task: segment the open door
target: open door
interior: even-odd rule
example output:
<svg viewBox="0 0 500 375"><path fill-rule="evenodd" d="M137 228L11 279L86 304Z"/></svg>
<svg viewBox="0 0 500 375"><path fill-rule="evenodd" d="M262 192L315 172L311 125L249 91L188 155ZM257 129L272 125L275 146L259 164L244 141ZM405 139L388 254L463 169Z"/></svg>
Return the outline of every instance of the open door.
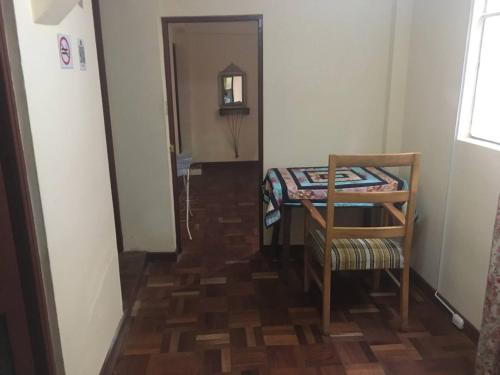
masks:
<svg viewBox="0 0 500 375"><path fill-rule="evenodd" d="M18 263L16 257L16 250L5 185L4 177L1 165L0 166L0 279L0 374L4 375L25 374L35 374L34 370L33 357L28 329L28 324L24 302Z"/></svg>
<svg viewBox="0 0 500 375"><path fill-rule="evenodd" d="M35 231L31 208L26 170L19 126L5 33L2 1L0 8L0 375L52 375L56 374L53 356L47 309L47 301L43 284L38 251L36 244Z"/></svg>

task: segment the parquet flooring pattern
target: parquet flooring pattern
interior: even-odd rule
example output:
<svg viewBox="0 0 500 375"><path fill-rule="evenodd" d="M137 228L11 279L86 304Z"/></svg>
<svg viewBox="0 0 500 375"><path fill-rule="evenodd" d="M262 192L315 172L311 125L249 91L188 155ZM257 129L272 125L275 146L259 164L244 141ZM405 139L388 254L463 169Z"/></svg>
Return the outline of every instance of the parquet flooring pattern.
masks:
<svg viewBox="0 0 500 375"><path fill-rule="evenodd" d="M237 186L242 190L228 201L216 193L221 187L209 186L211 201L202 201L207 185L218 181L207 176L193 179L194 223L199 225L193 242L185 245L183 255L177 263L157 262L148 264L143 284L133 305L132 314L122 346L119 359L113 373L118 375L217 374L317 374L406 374L472 374L475 348L469 339L453 327L448 314L431 302L417 288L412 288L410 308L410 326L404 333L398 329L398 290L387 277L383 277L381 289L371 292L368 281L371 275L360 273L337 273L333 279L332 337L321 336L319 325L320 298L317 289L305 295L301 285L301 261L292 261L290 280L286 284L278 277L279 263L272 257L255 251L257 222L250 220L252 173L216 170L213 174L233 176L235 180L224 189ZM235 241L224 238L228 233L235 235ZM243 201L248 205L238 206Z"/></svg>

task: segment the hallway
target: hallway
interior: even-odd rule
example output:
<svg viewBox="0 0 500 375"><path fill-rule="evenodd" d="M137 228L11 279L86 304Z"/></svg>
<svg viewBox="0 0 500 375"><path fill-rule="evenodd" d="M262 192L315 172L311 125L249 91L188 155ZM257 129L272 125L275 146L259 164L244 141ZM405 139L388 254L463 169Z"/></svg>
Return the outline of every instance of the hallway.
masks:
<svg viewBox="0 0 500 375"><path fill-rule="evenodd" d="M190 184L191 209L193 216L190 217L190 227L193 239L189 239L185 224L185 201L186 197L183 183L179 179L179 201L181 224L181 242L182 250L181 259L186 260L192 258L198 260L205 271L209 273L224 266L230 262L239 260L251 256L259 250L258 226L259 192L258 162L239 162L237 163L209 163L193 165L192 170L201 170L201 175L193 173Z"/></svg>

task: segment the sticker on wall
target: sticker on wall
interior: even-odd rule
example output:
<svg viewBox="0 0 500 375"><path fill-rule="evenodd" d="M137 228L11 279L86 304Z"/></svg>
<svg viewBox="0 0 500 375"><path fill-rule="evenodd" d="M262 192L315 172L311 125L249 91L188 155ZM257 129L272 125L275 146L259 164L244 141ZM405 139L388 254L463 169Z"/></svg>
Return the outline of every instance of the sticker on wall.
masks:
<svg viewBox="0 0 500 375"><path fill-rule="evenodd" d="M62 69L73 69L73 58L71 48L71 44L69 35L62 34L58 34L58 46L60 62Z"/></svg>
<svg viewBox="0 0 500 375"><path fill-rule="evenodd" d="M78 38L77 41L78 46L79 58L80 70L85 71L86 69L86 59L84 42L82 39Z"/></svg>

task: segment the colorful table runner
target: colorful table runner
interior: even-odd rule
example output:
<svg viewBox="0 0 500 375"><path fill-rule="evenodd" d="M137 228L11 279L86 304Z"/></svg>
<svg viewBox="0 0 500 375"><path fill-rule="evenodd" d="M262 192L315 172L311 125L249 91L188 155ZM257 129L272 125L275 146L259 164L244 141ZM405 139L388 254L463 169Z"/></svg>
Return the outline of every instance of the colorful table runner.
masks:
<svg viewBox="0 0 500 375"><path fill-rule="evenodd" d="M262 187L264 195L264 201L268 204L265 216L265 226L270 227L281 219L280 207L284 205L299 206L302 199L310 199L315 206L326 206L328 178L328 167L303 167L299 168L277 168L269 169L264 180ZM381 168L371 167L366 168L360 167L350 167L348 168L338 168L336 174L336 189L342 191L366 191L394 191L407 189L407 182ZM338 203L339 206L367 206L367 204Z"/></svg>

